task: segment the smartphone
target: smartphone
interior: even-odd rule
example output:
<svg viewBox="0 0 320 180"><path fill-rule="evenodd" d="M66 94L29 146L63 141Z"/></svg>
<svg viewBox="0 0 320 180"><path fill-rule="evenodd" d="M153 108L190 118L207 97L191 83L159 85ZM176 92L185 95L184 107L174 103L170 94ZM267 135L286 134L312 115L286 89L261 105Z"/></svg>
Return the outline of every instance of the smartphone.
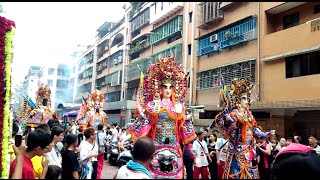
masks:
<svg viewBox="0 0 320 180"><path fill-rule="evenodd" d="M16 135L15 138L15 146L18 147L21 145L22 141L22 135Z"/></svg>

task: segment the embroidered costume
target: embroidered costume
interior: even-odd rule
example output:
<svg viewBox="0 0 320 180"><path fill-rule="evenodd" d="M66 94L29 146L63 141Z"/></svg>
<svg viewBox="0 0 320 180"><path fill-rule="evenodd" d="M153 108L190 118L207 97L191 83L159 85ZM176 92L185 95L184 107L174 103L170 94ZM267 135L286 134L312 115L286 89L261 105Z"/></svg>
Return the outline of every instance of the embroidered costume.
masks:
<svg viewBox="0 0 320 180"><path fill-rule="evenodd" d="M142 72L137 95L137 111L139 115L135 122L130 126L129 131L135 141L138 138L146 136L151 138L155 142L156 150L150 167L151 173L154 179L171 178L180 179L184 177L183 155L180 144L187 144L196 137L192 124L185 114L186 112L184 105L187 88L187 75L183 73L182 69L175 63L173 57L161 58L156 64L149 67L146 77L144 78Z"/></svg>
<svg viewBox="0 0 320 180"><path fill-rule="evenodd" d="M106 113L103 111L104 105L104 96L99 90L95 90L95 91L91 93L87 101L83 101L82 105L78 114L76 118L76 120L78 124L80 129L83 130L87 128L88 127L93 127L98 128L96 127L100 124L104 125L104 122L106 118L108 118Z"/></svg>
<svg viewBox="0 0 320 180"><path fill-rule="evenodd" d="M220 95L221 95L226 106L222 112L217 115L214 121L210 126L211 128L215 125L222 129L222 133L228 140L229 138L229 143L223 176L224 179L258 179L259 177L258 169L257 165L252 166L252 160L255 156L256 152L254 150L254 138L262 139L266 138L270 135L269 132L265 133L261 131L261 127L259 127L250 110L249 110L251 90L253 87L248 79L233 79L231 85L230 89L228 92L225 85L220 91Z"/></svg>

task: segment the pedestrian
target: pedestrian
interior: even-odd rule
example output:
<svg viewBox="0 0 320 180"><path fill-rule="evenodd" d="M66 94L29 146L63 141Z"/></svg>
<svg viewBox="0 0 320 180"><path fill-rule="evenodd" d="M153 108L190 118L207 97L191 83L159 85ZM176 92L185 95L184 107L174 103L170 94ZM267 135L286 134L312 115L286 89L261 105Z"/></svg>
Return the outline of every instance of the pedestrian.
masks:
<svg viewBox="0 0 320 180"><path fill-rule="evenodd" d="M79 179L79 175L80 167L78 160L77 153L76 155L75 149L78 145L77 135L70 133L72 134L67 135L65 147L66 147L66 151L62 154L62 178L65 179Z"/></svg>
<svg viewBox="0 0 320 180"><path fill-rule="evenodd" d="M316 153L320 155L320 146L318 144L318 139L315 135L311 135L308 140L309 142L309 147L311 147Z"/></svg>
<svg viewBox="0 0 320 180"><path fill-rule="evenodd" d="M22 174L22 179L34 179L36 178L34 174L33 166L31 160L35 155L41 156L42 155L46 152L46 150L51 142L50 134L44 130L42 129L38 129L34 131L33 131L28 134L26 144L27 144L27 148L26 152L23 157ZM11 163L10 170L10 175L9 177L11 178L14 172L16 164L16 159Z"/></svg>
<svg viewBox="0 0 320 180"><path fill-rule="evenodd" d="M294 143L299 143L300 145L302 140L301 136L296 135L295 137L294 135Z"/></svg>
<svg viewBox="0 0 320 180"><path fill-rule="evenodd" d="M61 172L61 168L59 166L53 165L49 165L48 168L48 170L46 174L45 179L59 179Z"/></svg>
<svg viewBox="0 0 320 180"><path fill-rule="evenodd" d="M195 158L195 153L193 153L192 147L192 143L194 142L191 142L189 143L184 146L183 155L183 160L186 171L187 180L188 179L193 179L193 165Z"/></svg>
<svg viewBox="0 0 320 180"><path fill-rule="evenodd" d="M275 180L290 179L318 179L320 176L320 156L315 153L311 147L306 146L302 144L292 143L283 150L278 153L271 169L271 179Z"/></svg>
<svg viewBox="0 0 320 180"><path fill-rule="evenodd" d="M125 165L120 168L114 177L114 179L152 179L152 177L149 171L148 170L151 164L151 162L153 155L155 151L155 147L154 143L151 138L146 137L142 137L137 140L134 143L132 152L133 160L131 160Z"/></svg>
<svg viewBox="0 0 320 180"><path fill-rule="evenodd" d="M45 179L49 167L48 166L49 162L48 161L47 155L50 151L51 153L52 148L54 145L54 143L52 141L52 136L51 138L51 142L46 150L46 152L41 156L37 156L39 155L34 156L31 160L33 165L34 173L36 177L36 178L41 179ZM41 124L36 128L38 129L42 129L51 134L51 132L48 124Z"/></svg>
<svg viewBox="0 0 320 180"><path fill-rule="evenodd" d="M196 139L193 143L193 149L195 153L196 157L196 161L197 161L194 167L194 171L193 178L195 179L199 179L200 173L202 179L209 179L209 173L208 166L211 161L212 161L208 151L207 144L204 140L204 134L202 131L198 131L197 134L197 141ZM209 159L209 163L208 161Z"/></svg>
<svg viewBox="0 0 320 180"><path fill-rule="evenodd" d="M262 138L264 139L260 139L260 144L256 144L256 147L259 152L258 154L260 155L260 160L258 164L258 167L260 179L268 179L269 175L269 165L270 167L269 161L269 157L271 153L271 148L269 142L267 138Z"/></svg>
<svg viewBox="0 0 320 180"><path fill-rule="evenodd" d="M217 138L216 134L214 134L212 133L209 137L209 143L208 148L209 154L212 160L209 164L209 168L210 174L211 179L213 179L217 180L218 178L217 162L216 153L216 142Z"/></svg>
<svg viewBox="0 0 320 180"><path fill-rule="evenodd" d="M280 151L284 149L285 149L286 145L286 139L285 138L281 138L280 141L280 148L281 146Z"/></svg>
<svg viewBox="0 0 320 180"><path fill-rule="evenodd" d="M96 135L93 127L89 127L84 131L84 135L86 139L81 142L79 147L80 151L80 162L87 171L82 171L83 169L80 170L83 172L84 172L85 179L91 179L93 171L92 160L93 157L97 158L98 154L97 146L95 146ZM83 174L80 174L80 176L83 176Z"/></svg>
<svg viewBox="0 0 320 180"><path fill-rule="evenodd" d="M279 151L276 147L278 142L275 140L271 140L272 147L270 156L269 157L269 164L271 165L275 159L276 155L280 152Z"/></svg>
<svg viewBox="0 0 320 180"><path fill-rule="evenodd" d="M59 149L57 145L60 141L60 143L63 141L64 137L64 130L62 127L58 126L53 126L51 130L51 135L53 146L51 152L49 152L47 156L49 161L49 165L55 165L61 168L62 166L62 157ZM62 150L62 147L61 148Z"/></svg>
<svg viewBox="0 0 320 180"><path fill-rule="evenodd" d="M218 179L222 179L223 174L225 166L225 163L227 155L228 147L229 143L228 139L227 141L223 135L220 139L219 137L216 144L216 155L217 159L218 175Z"/></svg>
<svg viewBox="0 0 320 180"><path fill-rule="evenodd" d="M100 179L101 174L104 162L104 156L106 144L105 138L106 140L106 135L103 131L103 126L104 125L100 124L97 126L98 128L96 144L98 148L97 166L97 179Z"/></svg>

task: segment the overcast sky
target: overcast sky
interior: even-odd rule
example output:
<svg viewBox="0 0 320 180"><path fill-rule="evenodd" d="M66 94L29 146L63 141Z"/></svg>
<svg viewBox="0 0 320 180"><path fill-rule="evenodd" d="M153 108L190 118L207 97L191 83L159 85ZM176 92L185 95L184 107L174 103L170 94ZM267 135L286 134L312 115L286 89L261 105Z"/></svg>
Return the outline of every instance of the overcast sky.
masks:
<svg viewBox="0 0 320 180"><path fill-rule="evenodd" d="M5 17L16 22L16 33L14 41L14 57L13 74L14 84L23 79L27 72L29 65L42 65L49 62L65 62L71 59L70 54L75 49L78 44L83 45L91 44L95 41L96 30L106 21L119 21L123 16L123 8L124 2L37 2L5 2L4 5Z"/></svg>

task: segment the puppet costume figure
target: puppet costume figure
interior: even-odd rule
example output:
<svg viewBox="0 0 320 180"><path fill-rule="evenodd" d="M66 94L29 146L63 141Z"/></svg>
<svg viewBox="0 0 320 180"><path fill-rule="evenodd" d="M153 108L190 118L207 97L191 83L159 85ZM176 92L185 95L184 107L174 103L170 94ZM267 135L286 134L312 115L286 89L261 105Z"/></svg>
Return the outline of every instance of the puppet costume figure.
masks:
<svg viewBox="0 0 320 180"><path fill-rule="evenodd" d="M108 118L106 114L103 110L104 106L104 95L98 90L96 90L90 94L88 99L87 101L83 101L80 111L76 118L76 120L78 124L80 129L83 130L87 128L88 127L93 127L98 128L96 127L100 124L104 125L104 122L106 118Z"/></svg>
<svg viewBox="0 0 320 180"><path fill-rule="evenodd" d="M58 120L58 119L55 112L54 111L51 107L51 100L50 95L51 97L51 91L49 86L42 83L42 85L41 83L38 90L36 93L36 99L37 107L31 111L31 113L29 118L27 121L27 126L30 127L36 127L40 124L46 124L50 119L54 119Z"/></svg>
<svg viewBox="0 0 320 180"><path fill-rule="evenodd" d="M228 93L225 86L221 91L220 89L220 95L221 95L226 106L222 112L217 115L214 121L210 127L214 125L222 129L222 133L229 142L226 161L223 175L223 179L259 179L258 165L252 166L252 160L256 154L254 150L254 138L264 139L270 136L269 132L265 133L261 131L261 127L257 126L257 123L249 109L250 102L250 98L251 90L253 87L248 79L233 79L231 85L229 92Z"/></svg>
<svg viewBox="0 0 320 180"><path fill-rule="evenodd" d="M173 57L168 57L166 58L159 59L157 63L149 67L146 77L144 78L142 72L137 95L137 111L139 115L135 122L130 126L129 131L135 141L138 138L146 136L150 138L154 141L156 148L151 164L150 170L153 178L158 179L168 178L171 179L182 179L184 175L183 155L180 144L187 144L192 140L196 138L192 123L190 121L190 116L186 117L186 111L184 107L186 91L187 91L187 75L183 73L182 69L175 63Z"/></svg>

